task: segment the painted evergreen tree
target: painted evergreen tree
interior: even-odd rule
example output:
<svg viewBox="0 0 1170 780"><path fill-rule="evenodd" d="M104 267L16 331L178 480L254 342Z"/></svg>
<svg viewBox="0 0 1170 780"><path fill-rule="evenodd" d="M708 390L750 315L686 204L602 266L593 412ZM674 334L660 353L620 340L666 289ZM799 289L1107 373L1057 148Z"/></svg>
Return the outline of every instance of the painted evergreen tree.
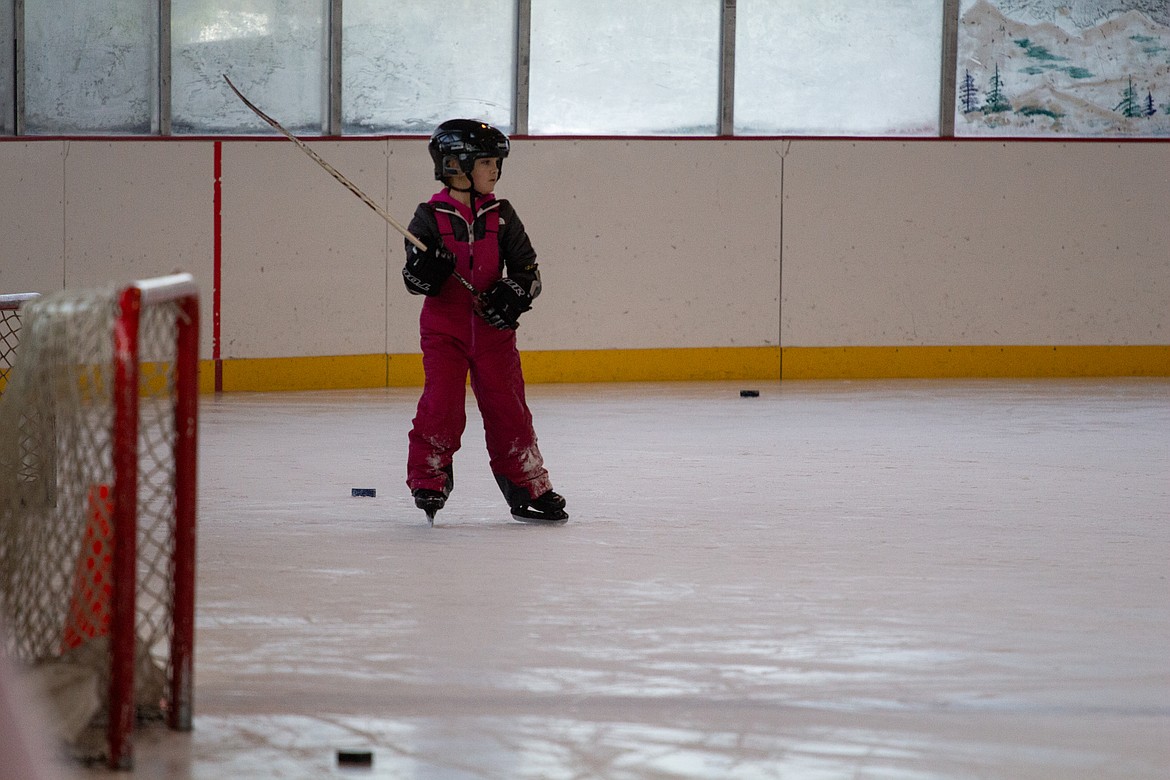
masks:
<svg viewBox="0 0 1170 780"><path fill-rule="evenodd" d="M965 114L979 109L978 100L978 91L974 79L969 70L965 70L965 75L962 86L960 88L959 93L962 109Z"/></svg>
<svg viewBox="0 0 1170 780"><path fill-rule="evenodd" d="M995 68L994 74L989 84L989 88L986 94L986 100L982 110L987 114L1005 112L1011 110L1011 106L1004 93L1004 84L1000 76L998 62Z"/></svg>
<svg viewBox="0 0 1170 780"><path fill-rule="evenodd" d="M1146 100L1145 101L1144 115L1148 117L1156 114L1157 110L1155 106L1151 91L1148 91Z"/></svg>
<svg viewBox="0 0 1170 780"><path fill-rule="evenodd" d="M1114 107L1114 111L1120 111L1122 115L1128 118L1135 118L1143 115L1143 110L1131 77L1128 79L1128 85L1123 92L1123 96L1121 101L1118 105Z"/></svg>

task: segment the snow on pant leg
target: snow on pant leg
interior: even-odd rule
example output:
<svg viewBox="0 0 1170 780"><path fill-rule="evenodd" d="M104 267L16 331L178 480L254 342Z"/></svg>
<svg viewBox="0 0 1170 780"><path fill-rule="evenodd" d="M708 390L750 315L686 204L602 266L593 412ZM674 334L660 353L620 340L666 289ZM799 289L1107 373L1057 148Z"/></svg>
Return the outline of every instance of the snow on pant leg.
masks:
<svg viewBox="0 0 1170 780"><path fill-rule="evenodd" d="M526 402L520 358L516 345L514 331L499 331L484 325L477 331L471 363L471 383L484 424L486 442L492 472L498 480L502 477L530 498L535 498L551 489L551 483L538 448L531 414ZM511 491L501 482L505 495L511 505L524 500L525 496L508 495Z"/></svg>
<svg viewBox="0 0 1170 780"><path fill-rule="evenodd" d="M462 435L466 423L465 392L468 364L466 350L461 341L449 335L424 331L421 340L425 381L410 434L407 467L407 483L411 490L426 489L449 492L448 478L454 453L459 449Z"/></svg>

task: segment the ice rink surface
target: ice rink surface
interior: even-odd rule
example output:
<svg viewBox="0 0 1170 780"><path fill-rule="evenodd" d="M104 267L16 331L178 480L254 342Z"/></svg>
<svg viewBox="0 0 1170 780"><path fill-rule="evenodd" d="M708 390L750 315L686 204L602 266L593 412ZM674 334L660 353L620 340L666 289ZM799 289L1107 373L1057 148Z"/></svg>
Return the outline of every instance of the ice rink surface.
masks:
<svg viewBox="0 0 1170 780"><path fill-rule="evenodd" d="M206 396L201 407L199 538L194 732L143 729L136 738L137 778L796 778L1012 778L1163 779L1170 768L1170 380L1090 380L806 382L529 386L529 400L554 487L568 498L569 523L559 528L514 523L488 471L478 413L471 407L453 494L431 529L404 486L406 440L418 389ZM336 750L371 749L372 768L338 768ZM377 498L351 498L353 487L376 487Z"/></svg>

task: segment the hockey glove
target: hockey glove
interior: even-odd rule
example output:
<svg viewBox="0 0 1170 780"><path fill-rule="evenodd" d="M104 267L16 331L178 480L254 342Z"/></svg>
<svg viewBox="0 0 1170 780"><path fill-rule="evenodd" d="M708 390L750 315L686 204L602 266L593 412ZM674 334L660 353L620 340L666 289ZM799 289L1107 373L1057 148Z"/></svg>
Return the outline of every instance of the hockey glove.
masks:
<svg viewBox="0 0 1170 780"><path fill-rule="evenodd" d="M431 296L438 295L443 284L455 269L456 261L455 257L444 245L441 238L436 237L430 240L427 250L420 250L412 244L408 246L406 263L402 272L405 284L410 293Z"/></svg>
<svg viewBox="0 0 1170 780"><path fill-rule="evenodd" d="M516 281L506 278L498 281L479 296L479 313L489 324L500 330L517 329L520 314L530 309L532 297Z"/></svg>

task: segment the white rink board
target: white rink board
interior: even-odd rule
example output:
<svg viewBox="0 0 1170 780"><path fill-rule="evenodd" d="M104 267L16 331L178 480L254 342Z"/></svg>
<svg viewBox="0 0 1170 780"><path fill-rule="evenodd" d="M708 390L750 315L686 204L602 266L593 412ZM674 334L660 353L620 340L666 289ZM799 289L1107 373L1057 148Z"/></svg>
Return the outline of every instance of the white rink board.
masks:
<svg viewBox="0 0 1170 780"><path fill-rule="evenodd" d="M63 197L64 189L64 149L62 144L38 142L18 143L0 143L0 233L3 243L0 253L0 293L51 292L61 289L65 275L64 258Z"/></svg>
<svg viewBox="0 0 1170 780"><path fill-rule="evenodd" d="M187 271L194 276L202 297L201 352L209 357L212 332L211 293L213 286L213 146L209 141L176 145L164 142L134 144L106 141L64 141L66 181L65 223L65 286L75 288L120 284Z"/></svg>
<svg viewBox="0 0 1170 780"><path fill-rule="evenodd" d="M1170 144L871 142L793 141L785 162L783 346L1165 344L1170 333L1166 302L1170 299Z"/></svg>
<svg viewBox="0 0 1170 780"><path fill-rule="evenodd" d="M223 358L376 354L386 352L385 329L387 223L288 141L224 144ZM386 201L386 159L384 143L347 143L314 141L313 148L378 203Z"/></svg>
<svg viewBox="0 0 1170 780"><path fill-rule="evenodd" d="M1170 146L1163 143L723 139L517 139L498 191L513 201L537 248L547 289L518 335L523 350L746 347L973 345L1138 345L1166 343L1170 294L1170 224L1163 213L1170 198ZM285 139L222 140L222 355L223 359L418 353L418 300L401 285L402 239L373 212ZM205 316L202 356L210 358L214 259L214 140L49 140L0 142L0 201L5 241L0 277L3 292L40 291L189 270L201 286ZM436 188L424 137L310 142L312 147L403 223Z"/></svg>
<svg viewBox="0 0 1170 780"><path fill-rule="evenodd" d="M768 142L748 143L722 141L569 140L516 142L498 190L513 200L541 257L547 297L538 301L519 332L522 349L671 348L779 345L780 144Z"/></svg>

